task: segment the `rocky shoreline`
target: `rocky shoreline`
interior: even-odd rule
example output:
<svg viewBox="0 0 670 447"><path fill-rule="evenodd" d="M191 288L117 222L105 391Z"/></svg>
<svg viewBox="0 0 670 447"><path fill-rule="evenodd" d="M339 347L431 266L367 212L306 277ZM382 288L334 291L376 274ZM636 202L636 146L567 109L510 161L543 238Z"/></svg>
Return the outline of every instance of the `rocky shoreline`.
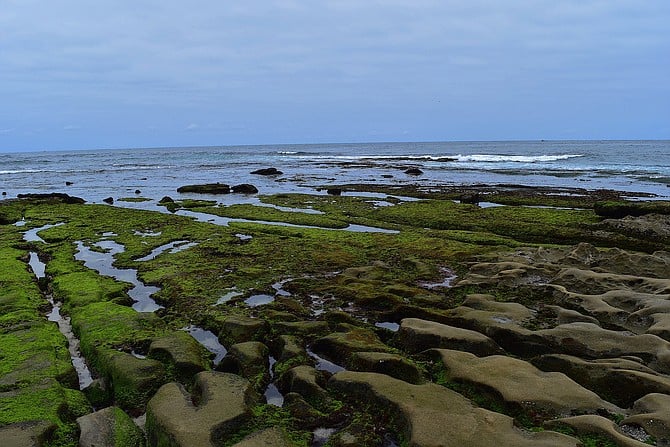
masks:
<svg viewBox="0 0 670 447"><path fill-rule="evenodd" d="M262 205L219 205L216 200L163 199L160 212L86 203L61 194L0 201L0 436L5 446L396 446L670 446L670 203L636 200L615 191L531 188L509 185L431 188L339 185L337 195L283 194L260 196ZM50 298L61 304L95 380L81 391L64 336L47 316ZM143 311L131 290L138 281L152 291L150 312ZM45 264L43 278L37 278L30 267L32 252ZM39 240L24 240L28 230L38 230Z"/></svg>

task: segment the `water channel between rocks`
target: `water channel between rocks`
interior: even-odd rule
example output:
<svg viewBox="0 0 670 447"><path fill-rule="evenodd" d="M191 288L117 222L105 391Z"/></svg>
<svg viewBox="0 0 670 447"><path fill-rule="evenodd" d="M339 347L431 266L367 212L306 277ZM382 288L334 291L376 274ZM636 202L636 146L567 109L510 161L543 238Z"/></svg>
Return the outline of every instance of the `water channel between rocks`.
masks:
<svg viewBox="0 0 670 447"><path fill-rule="evenodd" d="M95 251L86 246L80 241L76 242L78 252L74 255L76 260L83 261L86 267L96 271L103 276L109 276L119 281L131 283L133 286L127 293L135 302L132 308L138 312L154 312L163 307L157 304L150 296L160 290L158 287L146 285L139 280L135 269L120 269L113 266L114 260L114 255L122 252L126 249L122 245L110 240L102 240L94 244L97 247L104 250L103 252Z"/></svg>
<svg viewBox="0 0 670 447"><path fill-rule="evenodd" d="M55 302L51 294L46 294L45 297L52 307L47 316L48 321L57 323L59 330L66 338L71 359L72 364L78 376L79 389L82 390L91 384L93 380L92 375L79 349L80 342L74 333L70 322L70 318L60 314L61 303ZM36 252L30 251L29 265L38 280L46 277L46 264L42 262ZM24 234L24 240L31 242L45 242L36 234L40 231L57 225L47 225L42 227L30 230Z"/></svg>

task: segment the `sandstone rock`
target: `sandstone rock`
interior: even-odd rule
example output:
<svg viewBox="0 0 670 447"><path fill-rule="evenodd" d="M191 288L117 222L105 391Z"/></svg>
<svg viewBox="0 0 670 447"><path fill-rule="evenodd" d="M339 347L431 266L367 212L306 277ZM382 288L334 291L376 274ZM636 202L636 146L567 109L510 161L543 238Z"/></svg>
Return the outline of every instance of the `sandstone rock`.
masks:
<svg viewBox="0 0 670 447"><path fill-rule="evenodd" d="M260 339L268 330L268 323L260 319L256 319L239 315L231 315L226 317L221 326L219 338L232 344Z"/></svg>
<svg viewBox="0 0 670 447"><path fill-rule="evenodd" d="M289 369L280 379L278 385L284 394L292 393L297 393L301 395L312 405L319 407L327 398L327 391L319 384L321 377L318 371L312 367L303 365Z"/></svg>
<svg viewBox="0 0 670 447"><path fill-rule="evenodd" d="M278 362L283 362L295 358L307 358L307 354L303 344L298 337L290 335L282 335L278 337L279 353Z"/></svg>
<svg viewBox="0 0 670 447"><path fill-rule="evenodd" d="M285 395L283 408L292 414L292 416L299 421L299 426L304 429L312 429L317 427L323 425L326 415L317 410L304 399L302 395L295 392L290 392Z"/></svg>
<svg viewBox="0 0 670 447"><path fill-rule="evenodd" d="M190 193L213 194L226 194L230 193L230 186L226 184L216 183L209 183L211 184L189 185L182 186L177 189L177 193Z"/></svg>
<svg viewBox="0 0 670 447"><path fill-rule="evenodd" d="M112 385L114 397L118 405L127 410L141 410L155 390L165 382L165 372L164 367L159 361L151 359L139 359L128 353L108 350L101 362L105 365L107 376Z"/></svg>
<svg viewBox="0 0 670 447"><path fill-rule="evenodd" d="M169 363L173 365L175 374L177 381L186 382L190 382L195 374L208 369L208 364L202 346L191 336L187 333L182 331L176 331L165 336L153 340L149 348L148 357Z"/></svg>
<svg viewBox="0 0 670 447"><path fill-rule="evenodd" d="M413 385L381 374L354 372L346 372L336 373L329 381L328 387L334 391L344 394L347 398L383 409L398 425L411 446L479 447L490 446L539 447L578 446L579 442L575 439L555 432L526 433L514 427L512 418L480 408L474 407L471 402L456 392L435 384Z"/></svg>
<svg viewBox="0 0 670 447"><path fill-rule="evenodd" d="M506 402L527 410L536 410L553 415L569 415L574 411L581 413L592 413L603 410L614 413L622 411L561 373L543 372L528 362L510 357L497 355L481 358L466 352L440 349L432 352L443 363L446 378L453 381L469 383L488 389L492 389Z"/></svg>
<svg viewBox="0 0 670 447"><path fill-rule="evenodd" d="M40 420L10 424L0 427L0 438L3 447L40 447L45 444L57 428L56 425L49 421L38 421Z"/></svg>
<svg viewBox="0 0 670 447"><path fill-rule="evenodd" d="M567 290L577 290L583 294L603 294L612 290L623 290L653 294L670 294L670 278L651 278L632 275L626 275L607 272L597 272L590 270L584 270L576 268L567 268L560 271L558 275L553 279L552 283L564 286Z"/></svg>
<svg viewBox="0 0 670 447"><path fill-rule="evenodd" d="M486 355L499 354L505 352L495 342L488 337L477 332L446 325L430 321L411 318L402 319L397 336L398 343L409 353L416 353L433 348L444 348L462 350L474 353L478 355Z"/></svg>
<svg viewBox="0 0 670 447"><path fill-rule="evenodd" d="M77 419L77 423L80 429L79 447L115 447L119 445L130 447L144 447L144 434L128 415L120 409L116 407L108 407L99 411L84 416Z"/></svg>
<svg viewBox="0 0 670 447"><path fill-rule="evenodd" d="M353 353L370 351L375 352L390 352L391 348L386 345L371 331L364 329L356 328L347 332L336 332L324 337L317 339L311 346L311 350L339 364L348 364Z"/></svg>
<svg viewBox="0 0 670 447"><path fill-rule="evenodd" d="M269 382L269 349L263 343L250 341L236 344L231 346L226 356L218 367L217 370L232 372L240 375L250 380L254 386L260 386Z"/></svg>
<svg viewBox="0 0 670 447"><path fill-rule="evenodd" d="M330 330L328 323L324 321L307 321L285 322L279 321L272 324L274 331L285 334L288 334L303 337L313 337L328 333Z"/></svg>
<svg viewBox="0 0 670 447"><path fill-rule="evenodd" d="M227 436L250 418L250 406L258 402L260 398L252 389L248 380L232 374L207 371L197 374L192 398L180 384L172 382L162 386L148 404L146 429L150 445L193 447L211 447L219 444Z"/></svg>
<svg viewBox="0 0 670 447"><path fill-rule="evenodd" d="M420 384L425 382L423 375L416 365L400 355L380 352L357 352L352 355L350 363L350 368L355 371L372 372L381 373L414 384Z"/></svg>
<svg viewBox="0 0 670 447"><path fill-rule="evenodd" d="M633 402L649 393L670 393L670 377L658 373L637 361L621 358L586 360L573 356L557 354L549 354L533 359L532 363L542 370L562 372L583 386L603 396L607 396L610 401L625 408L629 407Z"/></svg>
<svg viewBox="0 0 670 447"><path fill-rule="evenodd" d="M666 447L670 446L670 395L654 393L643 397L635 402L632 411L633 414L622 421L622 424L629 424L638 425L644 428L646 432L653 436L656 440L656 445L662 447Z"/></svg>
<svg viewBox="0 0 670 447"><path fill-rule="evenodd" d="M592 434L600 435L610 440L620 447L644 447L650 445L631 438L623 434L614 422L601 416L591 415L582 415L573 417L552 420L544 424L549 428L562 425L566 425L572 428L579 434L587 435Z"/></svg>
<svg viewBox="0 0 670 447"><path fill-rule="evenodd" d="M284 432L279 427L272 427L254 433L248 436L238 443L234 444L234 447L290 447L292 444Z"/></svg>

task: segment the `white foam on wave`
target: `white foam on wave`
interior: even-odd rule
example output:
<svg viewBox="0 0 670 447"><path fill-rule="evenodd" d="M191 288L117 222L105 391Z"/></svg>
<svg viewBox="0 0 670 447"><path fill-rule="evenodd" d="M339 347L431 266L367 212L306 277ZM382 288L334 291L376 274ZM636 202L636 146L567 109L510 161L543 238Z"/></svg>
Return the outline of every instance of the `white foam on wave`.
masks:
<svg viewBox="0 0 670 447"><path fill-rule="evenodd" d="M465 162L487 162L491 163L508 162L530 163L539 162L547 162L563 160L572 158L583 157L583 154L568 154L546 155L538 155L534 156L522 155L505 155L483 154L459 155L454 156L458 161Z"/></svg>

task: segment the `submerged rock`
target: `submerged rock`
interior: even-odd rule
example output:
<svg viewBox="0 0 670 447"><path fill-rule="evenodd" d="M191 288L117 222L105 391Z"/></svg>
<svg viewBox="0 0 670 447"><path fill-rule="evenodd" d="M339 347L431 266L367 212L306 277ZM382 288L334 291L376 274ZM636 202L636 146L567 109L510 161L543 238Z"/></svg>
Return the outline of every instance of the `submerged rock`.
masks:
<svg viewBox="0 0 670 447"><path fill-rule="evenodd" d="M268 176L277 175L281 175L284 173L273 167L269 168L265 168L256 170L251 172L251 174L258 175Z"/></svg>
<svg viewBox="0 0 670 447"><path fill-rule="evenodd" d="M249 184L241 184L233 186L232 186L231 190L233 193L246 194L254 194L258 193L258 189L253 185Z"/></svg>

